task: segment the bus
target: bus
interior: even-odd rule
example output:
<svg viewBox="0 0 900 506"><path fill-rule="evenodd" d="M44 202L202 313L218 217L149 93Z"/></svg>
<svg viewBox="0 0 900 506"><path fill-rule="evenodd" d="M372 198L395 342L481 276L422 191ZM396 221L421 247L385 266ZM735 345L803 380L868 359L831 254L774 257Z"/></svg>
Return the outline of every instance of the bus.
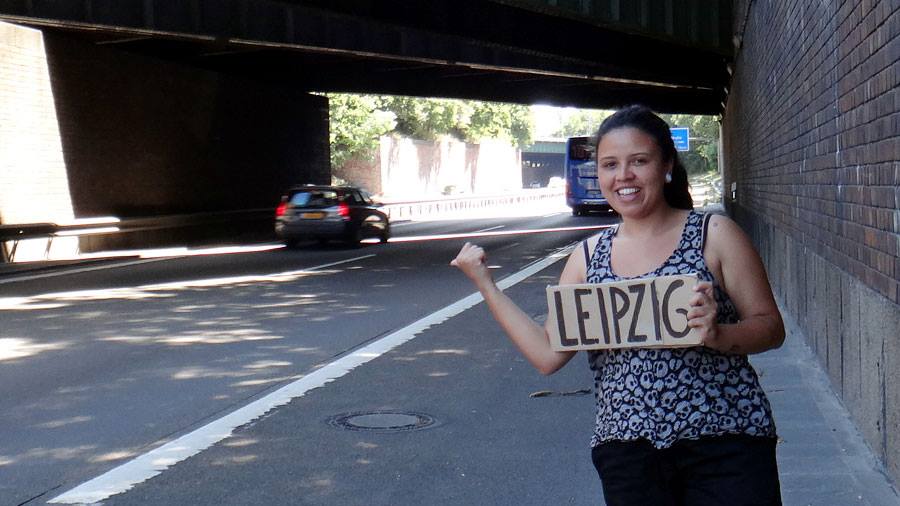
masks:
<svg viewBox="0 0 900 506"><path fill-rule="evenodd" d="M602 194L598 184L596 160L593 155L594 149L590 137L583 136L567 138L565 162L566 192L566 203L572 210L573 216L579 216L593 210L609 211L610 207L607 200Z"/></svg>

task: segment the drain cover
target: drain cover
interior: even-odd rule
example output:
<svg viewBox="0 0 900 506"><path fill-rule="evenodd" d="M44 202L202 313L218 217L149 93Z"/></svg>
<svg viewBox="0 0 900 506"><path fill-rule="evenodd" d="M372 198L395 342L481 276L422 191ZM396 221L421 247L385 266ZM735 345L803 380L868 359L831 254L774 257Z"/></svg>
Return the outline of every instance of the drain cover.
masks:
<svg viewBox="0 0 900 506"><path fill-rule="evenodd" d="M358 412L346 413L334 416L329 419L329 424L335 427L351 430L384 433L402 432L422 429L433 425L436 421L431 417L421 413L402 411L370 411L366 412Z"/></svg>

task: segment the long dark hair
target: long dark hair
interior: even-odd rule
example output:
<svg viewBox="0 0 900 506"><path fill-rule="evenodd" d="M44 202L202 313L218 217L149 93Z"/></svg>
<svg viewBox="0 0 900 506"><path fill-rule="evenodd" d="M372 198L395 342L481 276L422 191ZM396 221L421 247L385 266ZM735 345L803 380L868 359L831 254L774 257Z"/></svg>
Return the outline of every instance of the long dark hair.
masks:
<svg viewBox="0 0 900 506"><path fill-rule="evenodd" d="M661 150L664 163L672 162L672 181L665 184L663 194L668 205L674 208L689 210L693 209L693 202L690 194L686 170L680 161L667 123L647 107L639 105L632 105L617 111L602 122L595 136L595 147L599 146L600 141L604 135L613 130L619 128L629 127L638 129L652 137Z"/></svg>

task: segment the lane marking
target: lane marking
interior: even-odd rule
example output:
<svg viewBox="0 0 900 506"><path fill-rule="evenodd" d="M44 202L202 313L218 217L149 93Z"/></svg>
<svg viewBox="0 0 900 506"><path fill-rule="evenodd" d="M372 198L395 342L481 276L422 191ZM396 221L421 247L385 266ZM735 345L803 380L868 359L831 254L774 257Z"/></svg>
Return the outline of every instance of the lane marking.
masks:
<svg viewBox="0 0 900 506"><path fill-rule="evenodd" d="M321 387L347 374L354 369L413 339L428 328L438 325L483 301L481 293L475 292L390 334L350 353L299 379L272 392L229 414L131 460L48 501L55 504L75 504L96 503L116 494L128 491L134 486L162 473L170 467L190 457L231 436L234 430L262 416L271 410L304 395L310 390ZM551 254L528 265L497 283L501 289L509 288L568 256L578 243L573 243L558 250Z"/></svg>
<svg viewBox="0 0 900 506"><path fill-rule="evenodd" d="M259 274L177 281L129 287L116 287L59 292L45 293L27 296L0 297L0 310L35 309L34 304L45 301L113 299L118 297L123 298L134 298L137 294L161 290L177 290L191 288L225 286L240 283L277 282L284 282L291 281L306 274L319 273L326 268L376 256L376 254L369 254L328 263L299 270L268 274Z"/></svg>
<svg viewBox="0 0 900 506"><path fill-rule="evenodd" d="M45 278L55 277L72 274L95 271L148 263L153 262L157 262L172 259L170 258L154 258L150 259L144 259L99 266L77 268L54 272L39 274L26 275L12 278L0 279L0 284L4 284L18 282L22 282Z"/></svg>
<svg viewBox="0 0 900 506"><path fill-rule="evenodd" d="M492 227L491 227L479 230L477 230L473 233L479 233L486 232L499 229L505 227L505 225L500 225Z"/></svg>
<svg viewBox="0 0 900 506"><path fill-rule="evenodd" d="M481 232L476 232L441 234L416 236L392 237L389 242L393 243L449 239L513 235L531 234L591 230L598 230L610 227L611 225L592 225L590 226L556 227L551 228L529 229L512 230Z"/></svg>
<svg viewBox="0 0 900 506"><path fill-rule="evenodd" d="M0 284L28 281L36 279L55 277L85 272L110 269L145 263L155 262L187 257L267 251L275 249L284 248L284 245L275 245L268 244L260 246L220 247L215 247L196 250L189 250L185 248L169 248L153 250L129 251L116 253L112 252L101 254L86 254L79 258L88 261L99 261L106 260L110 262L104 265L67 269L63 266L61 270L40 274L26 274L3 279L0 279ZM115 259L124 257L141 257L137 260L115 263Z"/></svg>

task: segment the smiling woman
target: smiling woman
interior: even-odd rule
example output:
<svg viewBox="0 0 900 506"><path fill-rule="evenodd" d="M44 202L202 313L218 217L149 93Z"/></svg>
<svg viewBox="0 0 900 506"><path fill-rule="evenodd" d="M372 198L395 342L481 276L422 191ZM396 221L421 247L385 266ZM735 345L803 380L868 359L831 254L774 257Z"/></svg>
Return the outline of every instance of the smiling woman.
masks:
<svg viewBox="0 0 900 506"><path fill-rule="evenodd" d="M591 441L593 462L602 481L605 503L611 506L642 504L723 505L781 505L775 451L776 433L770 406L746 355L778 347L784 339L784 327L759 256L741 230L728 218L693 212L686 172L679 162L667 123L647 108L632 105L603 120L596 135L597 175L602 192L623 222L606 229L575 248L560 277L558 285L604 284L629 279L654 279L679 274L698 278L685 315L701 346L657 348L631 347L588 351L588 362L593 373L596 421ZM557 351L550 345L548 321L541 327L494 284L485 250L467 242L451 264L461 269L479 289L495 319L527 359L543 374L553 374L573 358L574 350Z"/></svg>

